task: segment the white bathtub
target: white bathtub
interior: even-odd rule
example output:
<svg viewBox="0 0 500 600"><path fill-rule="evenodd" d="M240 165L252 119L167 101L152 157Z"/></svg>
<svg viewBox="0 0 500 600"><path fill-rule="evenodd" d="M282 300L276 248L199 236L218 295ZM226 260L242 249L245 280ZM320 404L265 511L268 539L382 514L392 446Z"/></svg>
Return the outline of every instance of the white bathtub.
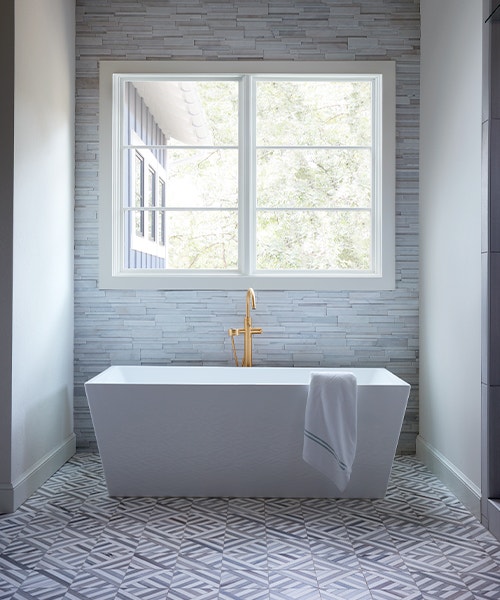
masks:
<svg viewBox="0 0 500 600"><path fill-rule="evenodd" d="M329 369L256 367L244 369L233 367L193 367L113 366L87 382L85 386L109 494L113 496L212 496L235 497L337 497L380 498L385 494L411 386L385 369L345 369L355 374L358 382L358 444L350 483L342 493L325 477L302 460L303 432L306 400L311 372Z"/></svg>

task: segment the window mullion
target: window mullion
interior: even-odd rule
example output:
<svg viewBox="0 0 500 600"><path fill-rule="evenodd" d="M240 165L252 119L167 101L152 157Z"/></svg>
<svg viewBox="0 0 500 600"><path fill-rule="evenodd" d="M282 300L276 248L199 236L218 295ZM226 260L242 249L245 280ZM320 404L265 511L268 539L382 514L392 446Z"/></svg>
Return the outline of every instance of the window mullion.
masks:
<svg viewBox="0 0 500 600"><path fill-rule="evenodd" d="M239 233L239 255L240 271L245 275L252 274L255 270L255 132L255 85L252 77L247 75L242 77L240 92L240 125L239 148L240 152L239 201L239 218L240 222Z"/></svg>

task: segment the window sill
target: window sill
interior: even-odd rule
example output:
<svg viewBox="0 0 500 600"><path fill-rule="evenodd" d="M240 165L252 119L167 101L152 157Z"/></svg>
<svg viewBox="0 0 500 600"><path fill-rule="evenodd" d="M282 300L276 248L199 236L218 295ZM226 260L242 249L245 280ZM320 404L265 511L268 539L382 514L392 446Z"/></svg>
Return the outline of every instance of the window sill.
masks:
<svg viewBox="0 0 500 600"><path fill-rule="evenodd" d="M304 290L327 291L369 291L390 290L395 288L394 272L384 276L372 274L330 275L288 275L272 273L247 276L236 273L215 274L213 273L181 275L177 274L169 275L148 273L124 273L119 275L109 276L102 274L99 288L104 289L169 290L244 290L251 287L257 290L278 290L283 291Z"/></svg>

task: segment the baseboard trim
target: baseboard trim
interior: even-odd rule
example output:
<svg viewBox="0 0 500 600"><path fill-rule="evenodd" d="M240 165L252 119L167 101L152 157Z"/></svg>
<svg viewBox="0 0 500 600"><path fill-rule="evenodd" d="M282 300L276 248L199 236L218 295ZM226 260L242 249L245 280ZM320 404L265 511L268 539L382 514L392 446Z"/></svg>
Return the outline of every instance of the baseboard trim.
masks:
<svg viewBox="0 0 500 600"><path fill-rule="evenodd" d="M72 434L58 446L22 474L15 482L7 484L0 484L0 513L12 513L22 504L50 477L66 462L75 454L76 448L76 434Z"/></svg>
<svg viewBox="0 0 500 600"><path fill-rule="evenodd" d="M436 449L429 444L421 437L417 435L416 446L416 455L457 497L471 512L477 519L481 520L481 490L469 479L452 463Z"/></svg>

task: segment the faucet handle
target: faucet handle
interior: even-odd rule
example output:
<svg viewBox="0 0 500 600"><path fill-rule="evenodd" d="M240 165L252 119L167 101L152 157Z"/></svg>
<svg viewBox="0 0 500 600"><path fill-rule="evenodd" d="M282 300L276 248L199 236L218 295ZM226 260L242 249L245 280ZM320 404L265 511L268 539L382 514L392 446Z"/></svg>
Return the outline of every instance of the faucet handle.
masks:
<svg viewBox="0 0 500 600"><path fill-rule="evenodd" d="M240 334L240 330L235 328L230 328L228 331L228 335L231 337L236 336Z"/></svg>

